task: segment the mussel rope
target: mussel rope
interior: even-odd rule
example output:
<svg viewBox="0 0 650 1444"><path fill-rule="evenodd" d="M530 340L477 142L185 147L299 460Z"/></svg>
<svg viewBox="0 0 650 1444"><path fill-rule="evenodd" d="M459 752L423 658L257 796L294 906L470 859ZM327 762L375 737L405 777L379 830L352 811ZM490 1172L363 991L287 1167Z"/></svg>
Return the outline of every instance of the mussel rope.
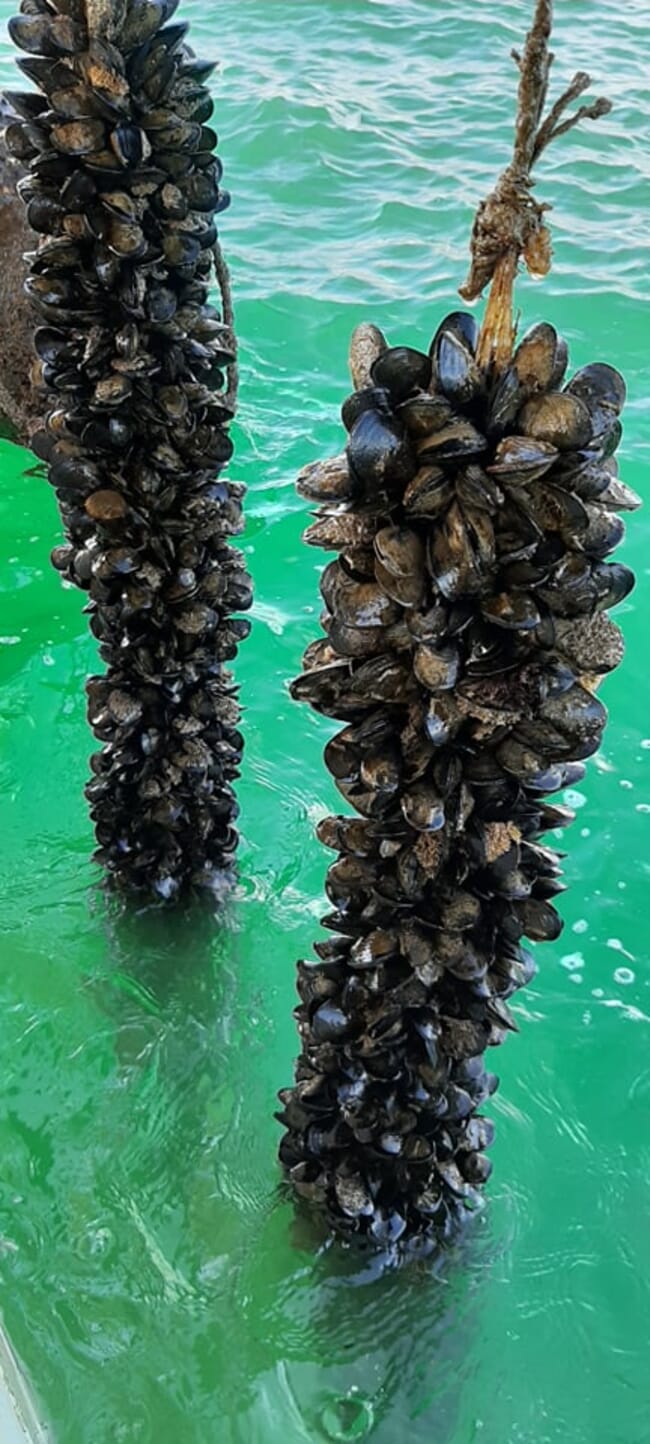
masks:
<svg viewBox="0 0 650 1444"><path fill-rule="evenodd" d="M212 249L213 262L222 302L222 317L224 322L230 329L233 352L236 359L238 345L234 325L234 313L229 269L224 257L218 239ZM238 387L238 366L235 358L226 368L228 384L224 399L224 404L235 409Z"/></svg>
<svg viewBox="0 0 650 1444"><path fill-rule="evenodd" d="M490 282L491 288L477 351L478 365L497 374L504 370L512 357L516 328L513 319L513 290L519 262L522 257L531 275L546 275L551 266L551 239L544 217L550 206L533 198L531 169L549 143L584 119L596 119L611 111L611 102L602 96L563 119L564 110L592 84L590 75L579 71L542 121L554 55L549 50L553 11L552 0L537 0L534 20L522 53L511 52L520 72L513 158L501 175L493 191L478 207L470 240L471 262L468 278L459 291L464 300L475 301Z"/></svg>
<svg viewBox="0 0 650 1444"><path fill-rule="evenodd" d="M94 40L111 42L120 31L125 18L126 6L123 0L85 0L84 8L89 45ZM218 238L211 249L215 274L221 297L223 322L230 328L233 352L237 355L237 340L234 327L234 314L229 271ZM228 384L223 403L235 409L238 388L238 368L236 359L226 367Z"/></svg>

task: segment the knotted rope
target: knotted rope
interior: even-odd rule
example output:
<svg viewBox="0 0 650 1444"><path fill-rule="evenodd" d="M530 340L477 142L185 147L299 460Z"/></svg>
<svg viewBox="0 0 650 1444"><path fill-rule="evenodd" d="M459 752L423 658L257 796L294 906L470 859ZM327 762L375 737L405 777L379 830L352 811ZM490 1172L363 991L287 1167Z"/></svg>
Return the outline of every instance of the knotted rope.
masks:
<svg viewBox="0 0 650 1444"><path fill-rule="evenodd" d="M459 293L467 301L475 300L488 284L492 284L479 344L478 363L497 372L503 370L511 358L515 333L512 311L513 288L519 262L522 257L531 275L546 275L551 265L551 237L543 216L551 207L536 200L531 193L534 184L531 174L534 165L549 143L584 119L595 119L611 111L611 101L600 97L562 120L566 108L591 86L591 76L579 71L542 120L554 55L549 50L553 11L552 0L537 0L534 22L522 52L511 52L520 72L513 159L500 176L493 191L478 207L470 241L471 261L469 274Z"/></svg>

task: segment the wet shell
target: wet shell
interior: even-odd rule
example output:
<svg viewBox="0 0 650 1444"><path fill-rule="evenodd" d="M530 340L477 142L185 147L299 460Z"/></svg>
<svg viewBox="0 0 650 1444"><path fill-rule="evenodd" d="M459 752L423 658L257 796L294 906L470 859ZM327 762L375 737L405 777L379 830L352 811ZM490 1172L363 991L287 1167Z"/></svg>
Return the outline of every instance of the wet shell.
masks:
<svg viewBox="0 0 650 1444"><path fill-rule="evenodd" d="M361 323L352 334L349 353L349 365L351 380L356 392L372 385L371 376L372 368L378 357L388 349L388 343L380 330L371 323Z"/></svg>
<svg viewBox="0 0 650 1444"><path fill-rule="evenodd" d="M489 419L491 431L499 433L511 425L524 402L557 386L562 377L566 365L567 353L554 328L546 323L540 323L527 332L516 349L511 364L504 373L496 388L490 403Z"/></svg>
<svg viewBox="0 0 650 1444"><path fill-rule="evenodd" d="M357 628L389 627L400 615L399 607L388 597L380 586L373 582L355 583L345 580L337 589L333 599L333 605L336 618L347 626Z"/></svg>
<svg viewBox="0 0 650 1444"><path fill-rule="evenodd" d="M293 694L349 724L326 746L325 761L338 789L360 818L328 818L318 825L319 838L337 854L325 886L334 910L323 919L332 941L315 945L319 963L299 972L301 1054L294 1088L283 1099L287 1137L280 1154L317 1195L328 1222L346 1237L391 1250L391 1257L428 1252L450 1237L491 1172L485 1152L494 1127L477 1113L498 1084L481 1055L517 1028L507 1000L534 977L536 963L521 941L557 938L562 924L553 904L564 888L558 858L539 838L573 820L569 809L544 798L577 784L601 739L607 713L594 693L598 678L621 659L623 638L605 612L628 594L633 580L628 568L604 560L623 534L619 513L638 501L619 480L612 453L618 437L621 384L606 367L586 368L561 392L568 350L551 325L537 325L521 340L512 362L490 394L476 365L476 325L460 312L443 321L432 344L429 382L421 351L388 347L372 361L372 376L343 408L350 435L348 466L359 482L357 493L311 494L323 504L315 534L349 542L321 576L327 642L311 645ZM411 470L390 470L405 442ZM324 1083L328 1095L327 1124L322 1119Z"/></svg>
<svg viewBox="0 0 650 1444"><path fill-rule="evenodd" d="M563 452L577 450L588 445L592 435L592 425L588 409L577 395L556 392L545 395L529 402L524 406L519 419L522 431L528 436L536 440L543 441Z"/></svg>
<svg viewBox="0 0 650 1444"><path fill-rule="evenodd" d="M347 458L351 472L362 486L364 495L370 499L386 490L393 492L401 490L413 475L416 468L410 443L402 426L396 419L377 411L369 410L362 413L352 429L347 448Z"/></svg>
<svg viewBox="0 0 650 1444"><path fill-rule="evenodd" d="M441 463L479 455L487 449L487 442L485 438L470 421L458 418L434 433L422 438L417 446L417 456L419 463Z"/></svg>
<svg viewBox="0 0 650 1444"><path fill-rule="evenodd" d="M236 846L234 782L242 749L235 689L223 663L233 657L250 624L228 612L250 606L250 585L229 539L241 526L241 487L216 477L233 449L225 429L232 414L225 372L234 359L231 331L208 299L216 214L228 202L219 185L221 165L210 153L217 136L205 125L214 105L202 82L209 70L185 49L186 25L166 26L174 0L134 0L111 15L111 42L88 36L80 0L63 0L58 9L40 0L27 0L9 30L28 55L21 68L44 94L16 98L19 126L14 139L29 170L21 183L30 223L43 239L30 256L27 289L46 324L38 330L35 376L46 389L47 416L36 442L61 506L67 542L52 558L64 577L89 593L89 617L108 674L89 686L89 717L101 743L87 791L98 842L97 859L123 890L161 902L200 889L223 893Z"/></svg>
<svg viewBox="0 0 650 1444"><path fill-rule="evenodd" d="M416 438L426 437L450 424L453 418L452 410L448 401L438 393L422 392L409 399L397 408L397 413L411 435Z"/></svg>
<svg viewBox="0 0 650 1444"><path fill-rule="evenodd" d="M459 672L459 654L454 648L437 649L430 645L423 643L416 650L414 656L414 671L417 678L428 691L435 693L448 690L455 685Z"/></svg>
<svg viewBox="0 0 650 1444"><path fill-rule="evenodd" d="M406 578L420 573L424 562L424 547L420 537L409 528L392 526L381 529L374 538L374 550L385 571L398 578Z"/></svg>
<svg viewBox="0 0 650 1444"><path fill-rule="evenodd" d="M494 461L487 468L489 474L505 484L517 486L535 481L550 471L558 457L558 448L547 441L535 440L527 436L511 435L497 445Z"/></svg>
<svg viewBox="0 0 650 1444"><path fill-rule="evenodd" d="M405 793L401 801L402 812L408 824L419 832L436 832L444 826L445 822L444 806L442 800L433 789L421 784L418 788Z"/></svg>
<svg viewBox="0 0 650 1444"><path fill-rule="evenodd" d="M468 345L466 339L452 330L446 330L438 337L435 353L435 360L437 384L451 403L461 409L472 404L485 391L485 378L474 358L473 351Z"/></svg>
<svg viewBox="0 0 650 1444"><path fill-rule="evenodd" d="M342 454L327 461L312 463L304 468L297 480L296 484L299 494L309 500L319 502L343 502L352 500L354 493L354 479L351 475L346 455Z"/></svg>
<svg viewBox="0 0 650 1444"><path fill-rule="evenodd" d="M428 387L432 370L431 357L408 347L387 348L377 357L372 366L371 377L373 385L387 391L394 406L398 406L413 392L424 390Z"/></svg>
<svg viewBox="0 0 650 1444"><path fill-rule="evenodd" d="M418 471L406 488L403 497L404 510L410 518L433 518L444 512L454 496L453 485L441 467L431 466L423 466Z"/></svg>

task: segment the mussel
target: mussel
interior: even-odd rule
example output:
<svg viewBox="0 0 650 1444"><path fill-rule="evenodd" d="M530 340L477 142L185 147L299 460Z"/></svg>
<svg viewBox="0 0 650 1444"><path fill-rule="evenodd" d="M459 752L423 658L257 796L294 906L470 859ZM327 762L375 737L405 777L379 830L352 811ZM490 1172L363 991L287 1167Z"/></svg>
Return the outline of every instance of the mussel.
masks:
<svg viewBox="0 0 650 1444"><path fill-rule="evenodd" d="M563 925L554 904L564 889L559 858L541 839L573 820L569 808L545 798L576 785L600 744L607 716L594 685L622 659L622 635L605 613L631 590L632 573L610 557L624 533L619 511L634 509L639 500L618 478L614 458L625 388L618 372L603 364L585 367L563 388L569 350L553 326L540 322L525 334L496 380L479 366L478 329L471 315L457 311L441 322L428 352L390 345L375 326L357 328L350 351L354 391L342 408L348 439L344 455L303 469L297 490L319 508L305 540L339 552L321 574L325 639L309 646L292 694L347 725L325 747L325 765L355 816L324 818L317 835L338 856L327 873L329 943L315 944L316 962L298 969L300 1051L294 1088L282 1092L285 1137L279 1153L297 1187L344 1237L409 1256L446 1243L490 1176L493 1124L479 1112L498 1084L482 1056L517 1027L507 1001L533 978L537 964L521 940L553 941ZM45 345L58 361L57 327Z"/></svg>
<svg viewBox="0 0 650 1444"><path fill-rule="evenodd" d="M20 184L29 223L42 239L30 256L26 287L43 321L36 333L39 375L46 392L46 418L35 440L60 504L66 540L51 556L62 577L87 592L90 624L108 671L88 684L89 719L102 746L94 757L87 792L98 844L96 858L120 890L159 902L206 889L221 897L233 870L237 805L233 790L242 750L236 689L224 663L233 657L250 624L232 613L249 608L252 595L241 557L228 543L241 528L242 487L218 478L233 449L226 429L234 411L227 386L234 356L231 328L209 302L216 216L227 203L208 119L214 105L204 82L209 70L185 44L186 24L168 26L175 0L135 0L111 14L111 41L87 30L97 20L73 0L57 5L27 0L8 26L13 40L28 56L18 63L39 93L13 95L8 144L28 168Z"/></svg>

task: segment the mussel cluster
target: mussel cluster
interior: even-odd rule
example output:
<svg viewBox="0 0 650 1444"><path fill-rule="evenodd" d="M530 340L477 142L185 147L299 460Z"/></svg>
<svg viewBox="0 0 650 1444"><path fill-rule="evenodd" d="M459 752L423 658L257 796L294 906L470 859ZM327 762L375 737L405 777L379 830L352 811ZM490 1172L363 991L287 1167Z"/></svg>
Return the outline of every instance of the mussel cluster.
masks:
<svg viewBox="0 0 650 1444"><path fill-rule="evenodd" d="M593 689L622 656L622 634L605 613L632 589L633 574L607 558L624 534L618 512L636 507L639 499L618 478L615 453L625 392L623 378L607 364L588 365L565 384L568 348L550 324L538 324L523 337L506 372L492 382L476 362L477 328L471 314L455 312L443 321L428 352L388 345L378 329L364 324L353 336L351 367L355 389L341 409L349 440L342 455L302 471L297 489L320 507L305 541L339 554L321 574L324 637L308 646L292 695L345 724L326 746L325 762L344 800L359 816L327 816L318 827L319 839L338 854L327 874L326 891L333 909L322 921L334 936L315 945L316 960L299 962L297 1018L302 1047L294 1087L283 1090L281 1159L297 1194L312 1201L341 1234L398 1251L427 1251L454 1233L489 1176L493 1124L481 1111L498 1084L482 1056L514 1027L507 1000L534 976L534 958L521 939L555 939L562 926L552 900L562 889L558 857L542 838L572 819L567 807L545 798L577 782L600 741L607 714Z"/></svg>
<svg viewBox="0 0 650 1444"><path fill-rule="evenodd" d="M235 360L233 330L208 298L217 244L215 217L228 204L209 120L214 106L204 82L214 67L197 59L185 42L187 24L169 24L177 0L134 0L104 7L110 25L95 32L91 20L102 8L80 0L22 0L21 13L8 22L12 39L28 56L17 63L37 89L8 95L15 118L6 129L7 148L27 167L19 188L39 244L31 255L26 287L39 316L34 383L46 389L46 424L32 441L57 495L67 539L51 559L64 578L89 593L90 624L108 671L88 682L89 720L103 748L91 758L93 777L86 790L98 840L97 858L121 887L169 898L188 887L219 888L230 868L237 839L234 789L242 747L236 691L226 666L250 624L231 615L251 605L250 585L241 556L227 540L241 530L241 485L218 478L233 449L227 430L233 410L226 377Z"/></svg>

